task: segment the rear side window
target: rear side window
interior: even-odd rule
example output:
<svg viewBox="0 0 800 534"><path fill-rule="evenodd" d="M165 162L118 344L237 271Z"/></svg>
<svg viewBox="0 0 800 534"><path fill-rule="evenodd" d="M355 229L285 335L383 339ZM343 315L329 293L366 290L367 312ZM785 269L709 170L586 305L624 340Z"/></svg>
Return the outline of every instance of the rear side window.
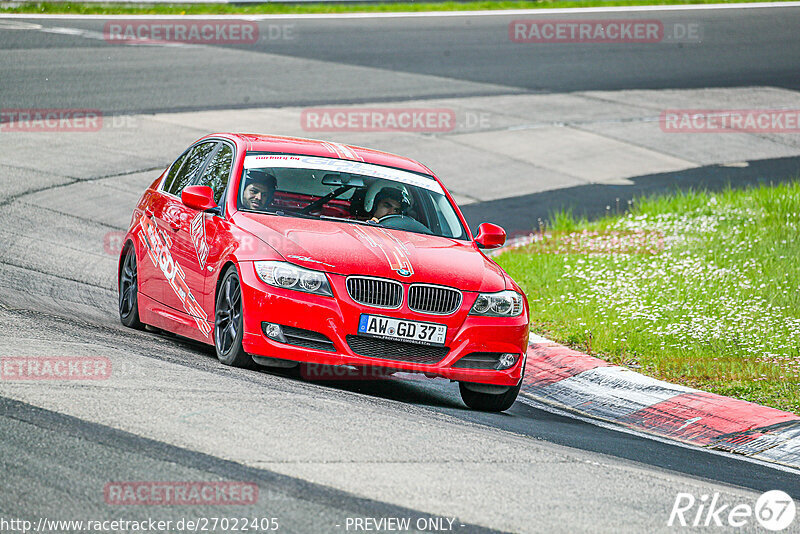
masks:
<svg viewBox="0 0 800 534"><path fill-rule="evenodd" d="M220 148L211 158L205 169L203 175L200 179L197 184L211 187L214 192L214 200L218 205L226 188L232 166L233 156L233 151L229 145L225 144L221 144Z"/></svg>
<svg viewBox="0 0 800 534"><path fill-rule="evenodd" d="M190 185L197 174L202 168L204 163L215 147L217 143L213 141L199 144L192 149L184 159L185 160L171 182L168 177L165 187L165 191L174 195L179 196L184 187Z"/></svg>
<svg viewBox="0 0 800 534"><path fill-rule="evenodd" d="M168 173L162 189L165 191L169 190L177 174L190 151L191 150L186 150L171 166Z"/></svg>

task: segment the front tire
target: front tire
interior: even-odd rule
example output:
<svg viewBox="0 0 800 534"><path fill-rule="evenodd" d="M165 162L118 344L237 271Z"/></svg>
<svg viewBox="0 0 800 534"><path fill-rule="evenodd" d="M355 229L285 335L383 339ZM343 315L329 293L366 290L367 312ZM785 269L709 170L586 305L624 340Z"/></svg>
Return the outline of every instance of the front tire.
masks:
<svg viewBox="0 0 800 534"><path fill-rule="evenodd" d="M225 273L217 296L215 312L214 341L216 354L220 362L226 365L237 367L250 368L254 366L252 357L244 351L242 346L243 332L243 310L239 277L235 267L231 265Z"/></svg>
<svg viewBox="0 0 800 534"><path fill-rule="evenodd" d="M119 284L118 288L119 296L119 304L118 308L121 323L127 327L140 330L144 329L145 325L140 321L138 309L138 270L135 249L133 246L129 246L126 251L119 277Z"/></svg>
<svg viewBox="0 0 800 534"><path fill-rule="evenodd" d="M521 382L516 386L510 386L505 392L494 393L486 391L476 391L463 382L459 383L460 392L463 402L470 408L477 411L494 412L501 412L510 408L514 403L520 390ZM479 387L481 386L476 384L472 388Z"/></svg>

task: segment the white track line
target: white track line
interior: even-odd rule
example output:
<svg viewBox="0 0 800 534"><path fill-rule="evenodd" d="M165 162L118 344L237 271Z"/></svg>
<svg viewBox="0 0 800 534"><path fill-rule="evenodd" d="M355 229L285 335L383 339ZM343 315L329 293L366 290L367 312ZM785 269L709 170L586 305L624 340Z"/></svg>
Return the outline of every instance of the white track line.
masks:
<svg viewBox="0 0 800 534"><path fill-rule="evenodd" d="M372 13L293 14L233 15L91 15L69 14L0 14L0 18L43 19L133 19L138 18L149 19L198 19L202 20L231 19L257 21L261 20L344 19L371 19L404 18L511 16L539 16L573 14L649 12L662 11L732 10L740 9L793 8L800 7L800 2L765 2L763 3L683 5L659 6L618 6L579 8L539 9L507 10L416 12Z"/></svg>

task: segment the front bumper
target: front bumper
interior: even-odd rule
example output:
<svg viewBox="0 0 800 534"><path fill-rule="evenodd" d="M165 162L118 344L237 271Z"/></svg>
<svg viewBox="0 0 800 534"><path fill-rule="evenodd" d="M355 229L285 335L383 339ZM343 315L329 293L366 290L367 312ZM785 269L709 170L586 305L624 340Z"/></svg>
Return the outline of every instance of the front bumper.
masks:
<svg viewBox="0 0 800 534"><path fill-rule="evenodd" d="M326 365L347 365L359 367L373 367L408 372L422 372L429 376L439 376L453 380L507 386L517 385L521 378L529 331L527 308L520 316L511 318L477 317L467 315L477 294L465 291L461 308L452 315L444 316L414 312L407 308L405 302L399 309L389 310L371 307L354 302L347 293L344 276L328 274L335 297L331 298L273 287L266 284L257 276L253 262L243 262L239 264L244 316L243 348L246 352L259 356ZM391 355L379 358L364 356L354 353L346 338L357 334L359 320L362 313L448 325L445 345L450 349L440 361L430 364L417 363L390 359ZM261 329L264 321L320 333L333 342L333 350L318 350L279 342L267 337ZM462 356L475 353L513 353L519 356L513 367L505 370L458 368L453 366Z"/></svg>

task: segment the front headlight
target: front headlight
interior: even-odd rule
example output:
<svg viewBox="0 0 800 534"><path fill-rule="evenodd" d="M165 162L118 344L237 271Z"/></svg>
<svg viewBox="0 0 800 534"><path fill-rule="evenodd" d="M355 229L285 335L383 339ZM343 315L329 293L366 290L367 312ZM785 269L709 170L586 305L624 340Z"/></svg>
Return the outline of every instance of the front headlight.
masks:
<svg viewBox="0 0 800 534"><path fill-rule="evenodd" d="M325 273L301 267L282 261L254 261L256 271L261 280L272 286L326 296L333 296L330 285Z"/></svg>
<svg viewBox="0 0 800 534"><path fill-rule="evenodd" d="M507 290L495 293L483 293L479 294L470 311L470 315L500 317L514 317L520 315L523 309L523 296L515 291Z"/></svg>

